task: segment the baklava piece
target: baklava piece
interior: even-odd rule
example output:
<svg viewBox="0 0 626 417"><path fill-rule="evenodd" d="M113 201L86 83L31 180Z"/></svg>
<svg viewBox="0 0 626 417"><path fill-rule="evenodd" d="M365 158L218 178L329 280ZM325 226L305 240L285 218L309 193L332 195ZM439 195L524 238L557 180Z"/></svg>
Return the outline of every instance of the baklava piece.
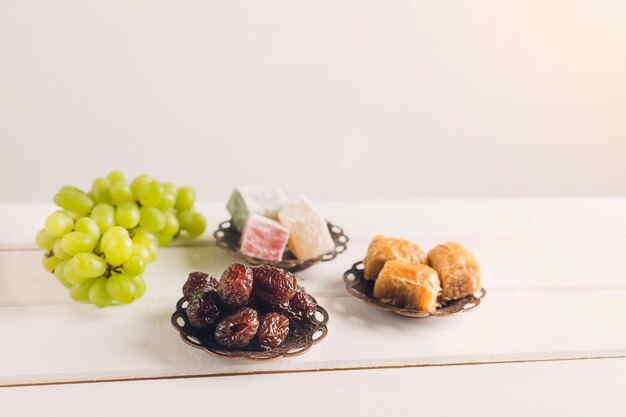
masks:
<svg viewBox="0 0 626 417"><path fill-rule="evenodd" d="M374 297L384 303L404 308L413 309L430 312L434 312L436 308L437 298L440 291L440 286L437 272L433 269L423 264L410 262L396 259L387 261L379 274L374 287Z"/></svg>
<svg viewBox="0 0 626 417"><path fill-rule="evenodd" d="M428 263L439 275L442 289L441 298L443 301L447 301L460 298L478 291L481 287L481 282L479 266L473 255L460 244L451 242L437 246L428 253Z"/></svg>
<svg viewBox="0 0 626 417"><path fill-rule="evenodd" d="M416 244L406 240L386 237L382 235L377 235L373 237L364 260L364 278L368 280L376 280L386 261L397 259L417 263L425 263L426 257L424 251Z"/></svg>

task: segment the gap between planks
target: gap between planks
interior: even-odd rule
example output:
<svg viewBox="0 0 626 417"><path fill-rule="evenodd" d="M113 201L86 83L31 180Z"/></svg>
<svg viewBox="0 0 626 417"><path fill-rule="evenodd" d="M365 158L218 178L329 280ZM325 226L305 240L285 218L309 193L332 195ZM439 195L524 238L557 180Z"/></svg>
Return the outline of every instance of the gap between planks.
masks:
<svg viewBox="0 0 626 417"><path fill-rule="evenodd" d="M357 366L308 369L254 371L246 372L231 372L208 374L191 374L137 377L122 377L83 379L74 379L51 381L0 384L0 388L34 387L39 386L62 385L90 384L97 383L126 382L187 379L198 378L230 377L239 376L285 374L299 374L321 372L342 372L399 369L437 367L480 366L533 363L558 362L592 360L621 359L626 359L626 354L620 355L596 356L585 356L562 358L558 358L503 360L426 364L383 365L373 366Z"/></svg>
<svg viewBox="0 0 626 417"><path fill-rule="evenodd" d="M167 249L186 248L198 248L213 247L217 247L214 240L203 240L205 241L189 242L181 242L166 246L160 246L159 250ZM41 251L42 254L46 253L46 251L36 246L8 245L0 246L0 252L30 252Z"/></svg>
<svg viewBox="0 0 626 417"><path fill-rule="evenodd" d="M550 235L544 235L538 234L520 236L514 235L492 236L483 237L479 236L472 236L456 237L457 241L469 242L480 241L499 242L524 241L542 241L565 240L563 241L596 239L611 240L621 240L626 239L626 235L606 235L602 234L596 235L568 235L564 234ZM209 247L217 247L215 240L207 235L207 239L176 241L166 246L159 247L159 249ZM34 244L16 243L2 243L0 246L0 252L39 251L45 251ZM356 236L349 236L349 242L356 243L366 244L370 242L371 238ZM446 238L441 236L420 236L419 240L430 241L446 241Z"/></svg>

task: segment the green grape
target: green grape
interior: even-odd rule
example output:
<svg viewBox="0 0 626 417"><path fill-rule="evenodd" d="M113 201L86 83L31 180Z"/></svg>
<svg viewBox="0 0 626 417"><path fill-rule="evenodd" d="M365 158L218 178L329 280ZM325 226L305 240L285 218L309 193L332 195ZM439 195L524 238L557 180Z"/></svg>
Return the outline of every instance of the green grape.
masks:
<svg viewBox="0 0 626 417"><path fill-rule="evenodd" d="M115 225L114 215L115 213L113 206L105 203L100 203L95 206L91 212L90 216L97 224L99 228L101 233L107 232L106 231Z"/></svg>
<svg viewBox="0 0 626 417"><path fill-rule="evenodd" d="M74 224L73 220L65 214L61 213L53 213L46 218L45 223L45 230L50 236L58 238L62 237L65 234L72 231Z"/></svg>
<svg viewBox="0 0 626 417"><path fill-rule="evenodd" d="M154 181L152 178L144 175L140 175L142 176L137 177L131 182L130 187L135 200L138 200L141 189L143 185L149 182Z"/></svg>
<svg viewBox="0 0 626 417"><path fill-rule="evenodd" d="M112 202L111 195L110 191L111 185L108 179L104 178L98 178L93 181L91 191L92 198L96 204L99 203L104 203L111 204Z"/></svg>
<svg viewBox="0 0 626 417"><path fill-rule="evenodd" d="M164 193L163 186L159 183L155 181L150 182L146 183L140 188L139 195L139 201L143 206L150 207L154 207L158 205L161 201Z"/></svg>
<svg viewBox="0 0 626 417"><path fill-rule="evenodd" d="M198 237L203 234L206 229L206 220L200 213L194 212L191 219L191 224L188 224L187 233L193 238Z"/></svg>
<svg viewBox="0 0 626 417"><path fill-rule="evenodd" d="M132 281L126 275L120 274L110 276L106 283L106 288L111 298L121 304L128 304L133 302L136 297L136 288Z"/></svg>
<svg viewBox="0 0 626 417"><path fill-rule="evenodd" d="M129 232L124 227L118 226L114 226L107 230L108 231L103 234L101 241L100 239L100 247L103 249L107 246L110 239L115 236L122 236L129 237Z"/></svg>
<svg viewBox="0 0 626 417"><path fill-rule="evenodd" d="M111 303L111 298L107 290L107 278L101 277L94 281L89 290L88 297L90 302L99 307L105 307Z"/></svg>
<svg viewBox="0 0 626 417"><path fill-rule="evenodd" d="M79 253L89 253L93 251L96 242L92 237L84 233L78 232L71 232L64 235L61 239L61 243L63 251L71 256L73 256Z"/></svg>
<svg viewBox="0 0 626 417"><path fill-rule="evenodd" d="M107 268L107 263L100 257L91 253L81 253L74 256L67 264L71 265L76 275L83 278L94 278L104 274ZM68 267L66 264L66 274ZM71 282L71 280L66 278L67 280Z"/></svg>
<svg viewBox="0 0 626 417"><path fill-rule="evenodd" d="M163 235L174 236L179 232L180 226L179 222L175 214L169 211L164 213L166 219L166 223L163 229L159 232L163 234Z"/></svg>
<svg viewBox="0 0 626 417"><path fill-rule="evenodd" d="M84 216L84 214L82 215L78 213L74 212L70 210L62 209L63 210L58 210L54 212L56 213L60 213L65 215L69 217L75 222L80 218Z"/></svg>
<svg viewBox="0 0 626 417"><path fill-rule="evenodd" d="M73 190L69 190L58 193L54 197L54 201L59 207L79 213L87 213L93 208L94 204L92 200L88 196L82 192Z"/></svg>
<svg viewBox="0 0 626 417"><path fill-rule="evenodd" d="M180 225L181 230L186 230L190 237L194 238L199 236L205 231L206 227L206 221L203 216L196 212L189 211L185 211L178 214L178 218Z"/></svg>
<svg viewBox="0 0 626 417"><path fill-rule="evenodd" d="M87 301L89 298L89 292L93 284L97 280L93 279L88 279L83 282L79 284L70 284L70 297L76 301Z"/></svg>
<svg viewBox="0 0 626 417"><path fill-rule="evenodd" d="M156 208L152 207L142 207L141 209L140 226L144 229L150 232L157 232L161 230L165 227L166 220L165 216L162 211Z"/></svg>
<svg viewBox="0 0 626 417"><path fill-rule="evenodd" d="M146 289L146 284L142 276L133 276L129 278L133 283L135 287L136 291L136 297L137 299L142 297L145 293Z"/></svg>
<svg viewBox="0 0 626 417"><path fill-rule="evenodd" d="M80 189L76 187L72 186L63 186L59 191L59 193L70 192L78 192L82 193L84 192Z"/></svg>
<svg viewBox="0 0 626 417"><path fill-rule="evenodd" d="M131 229L137 226L139 222L140 218L140 211L138 206L135 202L129 201L119 205L116 210L116 223L121 226L127 229Z"/></svg>
<svg viewBox="0 0 626 417"><path fill-rule="evenodd" d="M45 255L44 253L42 260L42 264L45 270L51 273L53 273L55 268L62 261L51 253L46 253Z"/></svg>
<svg viewBox="0 0 626 417"><path fill-rule="evenodd" d="M42 229L37 233L36 238L36 242L38 246L42 249L48 250L52 250L55 242L56 242L57 238L54 237L49 234L45 229Z"/></svg>
<svg viewBox="0 0 626 417"><path fill-rule="evenodd" d="M124 175L124 174L119 171L111 171L106 177L109 181L111 185L115 184L116 183L126 183L126 179Z"/></svg>
<svg viewBox="0 0 626 417"><path fill-rule="evenodd" d="M113 204L118 205L126 202L133 201L133 195L130 186L123 182L115 182L111 184L110 193Z"/></svg>
<svg viewBox="0 0 626 417"><path fill-rule="evenodd" d="M70 258L71 256L64 251L62 247L62 243L60 239L55 242L55 243L53 247L53 252L56 257L62 260L66 260Z"/></svg>
<svg viewBox="0 0 626 417"><path fill-rule="evenodd" d="M150 255L148 259L149 264L150 263L156 260L156 259L158 255L158 244L155 244L151 242L144 242L143 244L146 248L148 251Z"/></svg>
<svg viewBox="0 0 626 417"><path fill-rule="evenodd" d="M163 211L170 210L168 209L173 208L176 202L177 190L172 184L166 183L163 186L163 197L160 202L156 207Z"/></svg>
<svg viewBox="0 0 626 417"><path fill-rule="evenodd" d="M138 257L143 260L147 263L150 258L150 253L147 248L143 244L137 243L133 240L133 251L131 257Z"/></svg>
<svg viewBox="0 0 626 417"><path fill-rule="evenodd" d="M90 236L96 243L100 237L100 230L97 223L93 219L89 217L84 217L79 219L76 222L74 226L74 231L83 233Z"/></svg>
<svg viewBox="0 0 626 417"><path fill-rule="evenodd" d="M68 283L75 284L79 284L85 281L88 277L82 277L76 273L77 269L74 262L73 263L74 257L65 263L63 270L63 276Z"/></svg>
<svg viewBox="0 0 626 417"><path fill-rule="evenodd" d="M57 265L54 270L54 274L58 281L64 286L69 288L72 284L67 281L64 276L64 268L67 261L62 261L57 264Z"/></svg>
<svg viewBox="0 0 626 417"><path fill-rule="evenodd" d="M187 211L177 212L177 218L179 222L179 226L180 230L186 230L188 226L192 221L192 219L191 221L193 211Z"/></svg>
<svg viewBox="0 0 626 417"><path fill-rule="evenodd" d="M167 245L183 229L192 237L200 235L206 227L204 218L192 210L195 200L195 193L191 187L176 188L173 184L161 184L147 176L139 176L128 185L123 174L118 171L112 171L105 177L94 180L88 195L76 187L64 186L53 199L63 209L50 215L43 230L39 231L36 237L37 245L51 252L42 260L45 269L52 272L63 285L70 287L70 295L76 300L84 300L88 297L95 305L103 306L111 303L111 299L103 289L110 285L113 298L120 303L131 302L145 293L145 282L142 277L148 263L156 259L159 245ZM124 274L106 278L102 276L108 268L121 266ZM91 252L101 253L105 259ZM174 207L179 211L178 217L174 211Z"/></svg>
<svg viewBox="0 0 626 417"><path fill-rule="evenodd" d="M158 239L156 244L152 239L147 237L143 234L137 234L132 238L134 245L139 244L143 246L148 251L149 255L147 261L152 262L156 259L158 251ZM155 239L154 235L152 235Z"/></svg>
<svg viewBox="0 0 626 417"><path fill-rule="evenodd" d="M155 233L155 234L159 242L159 246L166 246L170 244L173 240L173 236L169 235L167 235L161 232L160 232Z"/></svg>
<svg viewBox="0 0 626 417"><path fill-rule="evenodd" d="M123 263L131 256L133 248L133 243L130 237L121 235L115 235L111 237L103 248L106 261L113 266L117 266Z"/></svg>
<svg viewBox="0 0 626 417"><path fill-rule="evenodd" d="M139 256L130 256L122 265L124 270L128 275L133 276L141 275L144 273L146 266L146 260Z"/></svg>
<svg viewBox="0 0 626 417"><path fill-rule="evenodd" d="M157 245L158 245L158 240L154 234L155 233L153 233L141 228L136 228L132 230L132 236L134 237L138 236L152 242Z"/></svg>
<svg viewBox="0 0 626 417"><path fill-rule="evenodd" d="M182 230L192 238L204 233L206 222L203 216L193 210L196 197L193 188L185 186L178 189L171 183L162 184L145 175L138 176L129 185L121 171L111 171L107 176L95 179L88 193L71 186L62 187L53 200L61 209L47 217L44 228L38 232L35 239L38 245L47 251L42 260L44 269L54 274L61 284L69 288L70 296L77 301L88 300L101 308L115 301L123 305L143 296L146 290L146 284L143 276L148 264L156 259L159 247L169 244Z"/></svg>
<svg viewBox="0 0 626 417"><path fill-rule="evenodd" d="M180 211L184 211L191 210L195 202L195 192L192 188L187 186L182 186L178 191L175 205L176 209Z"/></svg>

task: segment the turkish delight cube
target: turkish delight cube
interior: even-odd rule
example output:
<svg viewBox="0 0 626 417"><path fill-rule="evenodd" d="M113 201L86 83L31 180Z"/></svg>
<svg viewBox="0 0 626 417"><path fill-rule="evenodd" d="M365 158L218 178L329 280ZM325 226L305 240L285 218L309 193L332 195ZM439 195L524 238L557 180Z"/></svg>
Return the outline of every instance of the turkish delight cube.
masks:
<svg viewBox="0 0 626 417"><path fill-rule="evenodd" d="M404 260L395 259L386 262L380 272L374 286L374 297L384 303L391 304L399 307L431 312L435 311L436 307L438 294L440 290L440 285L437 272L433 269L423 264L410 262Z"/></svg>
<svg viewBox="0 0 626 417"><path fill-rule="evenodd" d="M402 239L386 237L382 235L375 235L372 239L367 251L364 261L364 278L368 280L375 280L386 262L390 260L397 259L418 263L426 263L426 257L424 251L415 243Z"/></svg>
<svg viewBox="0 0 626 417"><path fill-rule="evenodd" d="M248 219L243 229L240 246L240 249L242 253L262 259L275 261L282 260L284 251L289 238L290 231L275 221L261 215L256 214L252 214Z"/></svg>
<svg viewBox="0 0 626 417"><path fill-rule="evenodd" d="M326 222L319 212L314 209L304 197L300 197L299 199L285 204L278 214L279 220L282 225L289 229L290 233L289 242L289 248L295 257L300 260L304 260L317 257L333 250L334 244Z"/></svg>
<svg viewBox="0 0 626 417"><path fill-rule="evenodd" d="M278 212L287 200L287 198L280 188L273 186L244 186L235 188L232 192L227 204L227 209L231 215L232 222L234 226L238 231L242 230L248 218L252 214L259 214L276 220Z"/></svg>

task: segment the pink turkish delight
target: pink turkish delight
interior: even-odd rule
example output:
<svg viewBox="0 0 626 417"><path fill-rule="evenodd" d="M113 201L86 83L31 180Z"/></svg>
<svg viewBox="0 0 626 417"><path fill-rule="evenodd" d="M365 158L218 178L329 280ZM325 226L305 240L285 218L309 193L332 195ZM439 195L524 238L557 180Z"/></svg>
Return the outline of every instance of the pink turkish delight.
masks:
<svg viewBox="0 0 626 417"><path fill-rule="evenodd" d="M266 217L256 214L252 214L248 219L243 228L240 247L242 253L262 259L276 261L282 259L285 248L289 238L289 230L278 223Z"/></svg>

